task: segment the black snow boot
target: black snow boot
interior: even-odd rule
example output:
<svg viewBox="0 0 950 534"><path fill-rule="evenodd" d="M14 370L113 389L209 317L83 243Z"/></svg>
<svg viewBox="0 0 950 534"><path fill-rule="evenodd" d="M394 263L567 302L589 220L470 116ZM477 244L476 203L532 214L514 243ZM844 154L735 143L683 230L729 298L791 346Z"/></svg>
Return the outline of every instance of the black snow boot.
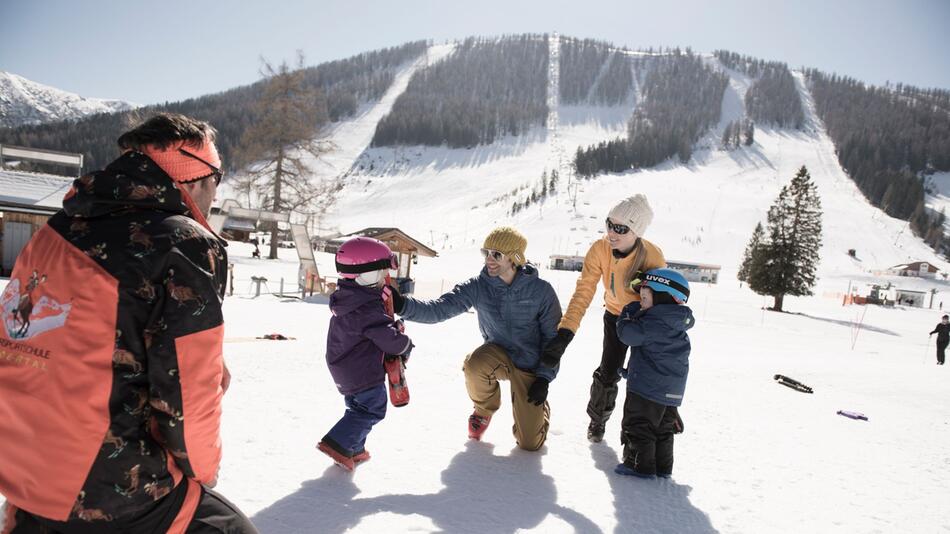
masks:
<svg viewBox="0 0 950 534"><path fill-rule="evenodd" d="M588 426L587 435L588 440L593 443L597 443L601 442L604 436L605 432L605 424L597 422L592 420Z"/></svg>
<svg viewBox="0 0 950 534"><path fill-rule="evenodd" d="M614 409L618 392L618 387L617 383L620 378L619 374L615 377L604 377L599 368L593 372L593 378L590 390L590 400L587 408L587 412L591 420L590 430L596 426L600 429L599 434L602 439L604 432L604 428Z"/></svg>

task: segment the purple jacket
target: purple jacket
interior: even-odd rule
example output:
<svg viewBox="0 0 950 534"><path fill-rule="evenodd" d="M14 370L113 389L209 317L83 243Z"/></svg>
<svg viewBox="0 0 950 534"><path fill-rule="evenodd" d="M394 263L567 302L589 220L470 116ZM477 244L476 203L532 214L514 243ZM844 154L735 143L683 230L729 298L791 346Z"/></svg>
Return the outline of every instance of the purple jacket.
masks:
<svg viewBox="0 0 950 534"><path fill-rule="evenodd" d="M408 353L412 346L410 338L398 330L392 317L387 314L384 308L381 289L361 286L349 279L341 279L337 288L330 298L330 309L333 314L328 331L326 356L329 369L339 391L344 395L357 393L382 382L385 375L382 362L384 354L400 355Z"/></svg>

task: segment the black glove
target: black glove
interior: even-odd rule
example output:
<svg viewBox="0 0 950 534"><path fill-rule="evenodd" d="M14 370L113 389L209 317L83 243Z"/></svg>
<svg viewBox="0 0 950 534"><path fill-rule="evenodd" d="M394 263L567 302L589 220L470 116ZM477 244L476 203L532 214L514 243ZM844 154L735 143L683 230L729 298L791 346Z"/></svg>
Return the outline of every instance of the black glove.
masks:
<svg viewBox="0 0 950 534"><path fill-rule="evenodd" d="M543 367L553 368L557 366L562 356L575 334L567 328L559 328L556 335L543 349L540 362Z"/></svg>
<svg viewBox="0 0 950 534"><path fill-rule="evenodd" d="M527 400L535 405L540 406L545 403L548 393L549 381L545 378L538 376L529 389L528 392Z"/></svg>
<svg viewBox="0 0 950 534"><path fill-rule="evenodd" d="M401 359L402 361L403 368L407 368L407 363L411 352L414 346L410 340L410 344L406 351L401 354L397 355L388 354L383 358L387 361L397 359Z"/></svg>
<svg viewBox="0 0 950 534"><path fill-rule="evenodd" d="M394 312L401 315L405 305L405 297L403 297L395 286L389 285L387 287L390 289Z"/></svg>

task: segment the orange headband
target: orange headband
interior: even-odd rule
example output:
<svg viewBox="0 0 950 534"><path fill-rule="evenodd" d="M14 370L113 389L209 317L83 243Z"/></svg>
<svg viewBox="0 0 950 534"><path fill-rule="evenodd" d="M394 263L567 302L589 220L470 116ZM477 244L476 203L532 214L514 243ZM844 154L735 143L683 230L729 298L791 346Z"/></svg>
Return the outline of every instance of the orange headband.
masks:
<svg viewBox="0 0 950 534"><path fill-rule="evenodd" d="M215 171L211 168L197 159L182 154L179 150L183 150L218 168L221 168L221 161L214 143L206 141L200 147L188 146L184 142L171 145L163 150L153 145L148 145L142 148L142 152L151 159L177 183L189 182L197 178L207 176Z"/></svg>

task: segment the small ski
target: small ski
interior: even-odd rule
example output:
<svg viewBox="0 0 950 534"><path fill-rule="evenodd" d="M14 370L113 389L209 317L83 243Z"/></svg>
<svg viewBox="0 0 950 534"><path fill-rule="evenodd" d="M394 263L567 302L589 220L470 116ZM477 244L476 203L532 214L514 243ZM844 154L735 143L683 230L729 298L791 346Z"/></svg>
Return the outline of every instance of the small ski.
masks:
<svg viewBox="0 0 950 534"><path fill-rule="evenodd" d="M384 366L386 373L390 396L390 400L393 406L400 407L407 405L409 402L409 392L405 378L405 365L402 356L387 355L384 359Z"/></svg>
<svg viewBox="0 0 950 534"><path fill-rule="evenodd" d="M812 394L813 392L812 388L798 381L780 374L776 374L773 378L778 383L795 390L805 393Z"/></svg>
<svg viewBox="0 0 950 534"><path fill-rule="evenodd" d="M394 407L401 407L407 405L409 401L409 392L405 377L405 360L402 356L396 355L385 355L383 360L390 396L390 401ZM395 317L391 292L389 287L393 282L387 274L386 281L386 285L383 289L383 294L384 308L387 314L391 317ZM401 319L394 322L400 332L404 332L404 324Z"/></svg>
<svg viewBox="0 0 950 534"><path fill-rule="evenodd" d="M857 420L861 420L868 421L868 417L865 415L859 412L850 411L846 410L839 410L836 414L846 417Z"/></svg>

